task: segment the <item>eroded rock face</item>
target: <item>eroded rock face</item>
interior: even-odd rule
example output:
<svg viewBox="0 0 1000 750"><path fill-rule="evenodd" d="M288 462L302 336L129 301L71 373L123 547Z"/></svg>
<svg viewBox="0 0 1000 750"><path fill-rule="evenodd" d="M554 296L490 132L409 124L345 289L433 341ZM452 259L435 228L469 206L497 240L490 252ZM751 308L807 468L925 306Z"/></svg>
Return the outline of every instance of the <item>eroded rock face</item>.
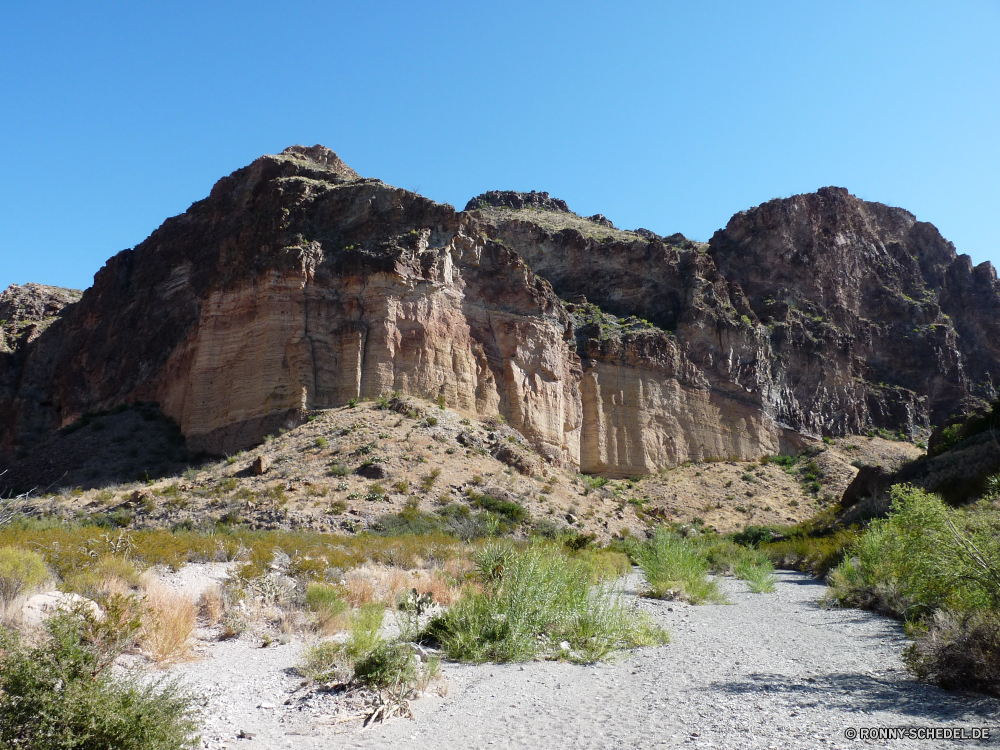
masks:
<svg viewBox="0 0 1000 750"><path fill-rule="evenodd" d="M137 400L154 401L181 426L191 449L222 453L249 446L307 410L398 392L444 400L454 408L482 414L501 413L552 460L573 461L579 453L579 363L574 354L570 319L548 284L534 275L511 249L490 240L478 226L453 208L354 174L329 150L295 148L263 158L219 181L208 198L166 222L143 243L110 259L75 308L29 348L17 372L31 374L29 389L22 378L3 393L2 408L9 417L3 439L7 451L23 445L23 435L39 435L74 422L83 413Z"/></svg>
<svg viewBox="0 0 1000 750"><path fill-rule="evenodd" d="M970 266L934 229L901 210L863 202L836 188L770 203L738 215L707 244L647 232L627 232L571 213L565 203L542 193L486 192L463 212L356 174L330 150L316 145L265 157L217 182L209 197L165 223L144 242L111 258L79 301L48 316L53 322L0 362L0 448L7 458L88 412L138 400L155 402L180 425L190 449L221 453L245 448L311 410L397 392L444 401L452 408L480 415L501 414L547 458L589 471L624 476L704 458L753 458L797 446L807 435L844 434L879 427L912 433L960 404L992 397L998 358L997 315L1000 295L992 268Z"/></svg>

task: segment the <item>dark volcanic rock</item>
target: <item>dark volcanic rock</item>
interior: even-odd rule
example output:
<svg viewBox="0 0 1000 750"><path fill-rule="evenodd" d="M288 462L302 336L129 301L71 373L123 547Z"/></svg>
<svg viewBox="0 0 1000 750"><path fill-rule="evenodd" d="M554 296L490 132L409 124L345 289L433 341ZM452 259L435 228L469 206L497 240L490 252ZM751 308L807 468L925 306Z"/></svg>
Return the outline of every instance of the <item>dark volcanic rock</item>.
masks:
<svg viewBox="0 0 1000 750"><path fill-rule="evenodd" d="M465 211L475 210L487 207L520 209L529 208L567 213L571 212L566 202L562 200L550 197L548 193L532 191L528 193L512 191L488 191L470 200L466 206Z"/></svg>

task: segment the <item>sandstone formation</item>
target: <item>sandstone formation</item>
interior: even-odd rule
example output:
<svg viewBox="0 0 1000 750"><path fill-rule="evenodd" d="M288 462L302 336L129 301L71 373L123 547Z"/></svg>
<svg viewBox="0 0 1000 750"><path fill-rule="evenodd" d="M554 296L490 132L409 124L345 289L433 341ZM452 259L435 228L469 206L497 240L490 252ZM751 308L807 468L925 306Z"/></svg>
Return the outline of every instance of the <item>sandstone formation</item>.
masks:
<svg viewBox="0 0 1000 750"><path fill-rule="evenodd" d="M912 435L966 405L995 397L1000 292L991 266L973 266L932 228L901 210L861 201L838 187L770 203L737 215L708 243L616 229L604 216L580 217L546 193L490 192L474 198L463 212L355 173L330 150L317 145L263 157L217 182L208 197L165 223L141 244L110 259L78 302L65 307L38 287L34 309L47 326L0 355L0 466L86 413L136 401L153 402L180 426L190 449L221 453L245 448L309 411L397 392L444 401L452 408L481 416L501 414L549 461L616 476L646 473L687 460L754 457L795 447L808 436L840 435L881 428Z"/></svg>

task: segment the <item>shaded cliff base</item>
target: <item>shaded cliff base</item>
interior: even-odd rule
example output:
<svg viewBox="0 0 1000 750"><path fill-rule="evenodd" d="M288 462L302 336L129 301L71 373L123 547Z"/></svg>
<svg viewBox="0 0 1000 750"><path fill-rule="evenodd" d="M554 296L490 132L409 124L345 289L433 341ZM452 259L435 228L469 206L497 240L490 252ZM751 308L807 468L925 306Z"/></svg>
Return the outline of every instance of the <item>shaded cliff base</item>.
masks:
<svg viewBox="0 0 1000 750"><path fill-rule="evenodd" d="M796 524L835 504L858 470L854 465L879 465L894 469L920 452L911 444L864 437L817 442L794 464L729 461L687 463L648 477L617 480L583 475L546 465L518 432L494 419L474 420L426 401L365 402L315 413L302 425L277 432L259 448L221 460L199 461L184 448L176 428L148 404L87 420L20 464L3 479L25 481L32 467L41 470L33 486L45 490L53 480L59 484L34 500L38 512L69 518L86 517L113 527L210 528L219 522L257 528L309 529L327 532L383 531L403 514L413 518L474 517L482 507L476 497L485 495L521 505L531 519L514 525L515 534L570 532L606 540L626 535L643 536L650 527L665 522L702 523L725 533L748 526Z"/></svg>
<svg viewBox="0 0 1000 750"><path fill-rule="evenodd" d="M949 505L960 506L987 497L994 499L1000 498L1000 400L991 406L976 410L963 417L957 417L934 431L929 440L927 454L896 467L877 465L863 467L845 489L842 499L843 512L838 520L845 525L885 516L890 508L889 488L897 484L908 484L941 496Z"/></svg>

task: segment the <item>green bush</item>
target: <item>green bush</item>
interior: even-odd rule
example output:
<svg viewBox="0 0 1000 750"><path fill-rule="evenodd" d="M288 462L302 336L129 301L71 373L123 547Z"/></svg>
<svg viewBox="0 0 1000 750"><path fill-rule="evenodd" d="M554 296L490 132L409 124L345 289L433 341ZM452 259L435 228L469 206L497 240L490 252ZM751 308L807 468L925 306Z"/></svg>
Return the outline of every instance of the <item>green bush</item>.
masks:
<svg viewBox="0 0 1000 750"><path fill-rule="evenodd" d="M904 484L891 487L892 506L888 518L874 521L849 549L846 558L829 576L829 597L842 604L874 609L906 620L916 641L907 654L908 665L917 675L947 687L980 689L1000 694L1000 532L1000 522L991 502L960 510L947 507L940 498Z"/></svg>
<svg viewBox="0 0 1000 750"><path fill-rule="evenodd" d="M938 497L907 485L896 485L889 490L892 502L889 518L874 520L848 551L848 557L830 575L831 596L842 604L874 609L909 620L916 620L938 609L968 611L1000 606L1000 580L993 581L994 571L1000 570L1000 546L993 525L985 517L958 513L948 508Z"/></svg>
<svg viewBox="0 0 1000 750"><path fill-rule="evenodd" d="M417 661L411 648L402 643L390 641L379 641L374 647L354 664L354 676L357 681L377 689L393 688L414 683L418 675Z"/></svg>
<svg viewBox="0 0 1000 750"><path fill-rule="evenodd" d="M585 662L600 659L616 649L665 642L668 637L644 615L627 607L607 588L590 586L590 567L573 560L553 544L537 544L520 551L508 544L494 543L485 546L475 561L483 592L466 591L457 603L431 620L423 636L438 644L451 659L478 663L488 661L505 662L529 660L540 655L559 656ZM571 647L568 652L560 646L565 641Z"/></svg>
<svg viewBox="0 0 1000 750"><path fill-rule="evenodd" d="M648 541L634 548L634 555L645 574L651 595L658 598L672 598L685 599L695 604L708 601L721 603L725 601L715 582L706 577L711 567L705 552L683 538L660 527Z"/></svg>
<svg viewBox="0 0 1000 750"><path fill-rule="evenodd" d="M469 496L470 500L475 507L488 511L504 518L513 523L522 523L530 520L530 515L526 509L517 502L501 499L485 494L470 492Z"/></svg>
<svg viewBox="0 0 1000 750"><path fill-rule="evenodd" d="M42 556L33 551L11 546L0 547L0 605L8 606L26 591L39 585L46 580L49 574Z"/></svg>
<svg viewBox="0 0 1000 750"><path fill-rule="evenodd" d="M341 597L339 587L332 585L315 582L309 582L306 587L305 598L307 606L310 610L326 617L333 617L347 612L349 606Z"/></svg>
<svg viewBox="0 0 1000 750"><path fill-rule="evenodd" d="M110 653L95 645L92 626L79 616L66 613L51 618L46 622L47 637L39 646L25 647L11 631L0 634L0 652L3 656L0 671L0 747L39 750L102 749L129 750L171 750L197 747L193 696L185 692L174 682L163 680L151 683L134 677L114 678L111 673L111 663L121 647L112 647Z"/></svg>

